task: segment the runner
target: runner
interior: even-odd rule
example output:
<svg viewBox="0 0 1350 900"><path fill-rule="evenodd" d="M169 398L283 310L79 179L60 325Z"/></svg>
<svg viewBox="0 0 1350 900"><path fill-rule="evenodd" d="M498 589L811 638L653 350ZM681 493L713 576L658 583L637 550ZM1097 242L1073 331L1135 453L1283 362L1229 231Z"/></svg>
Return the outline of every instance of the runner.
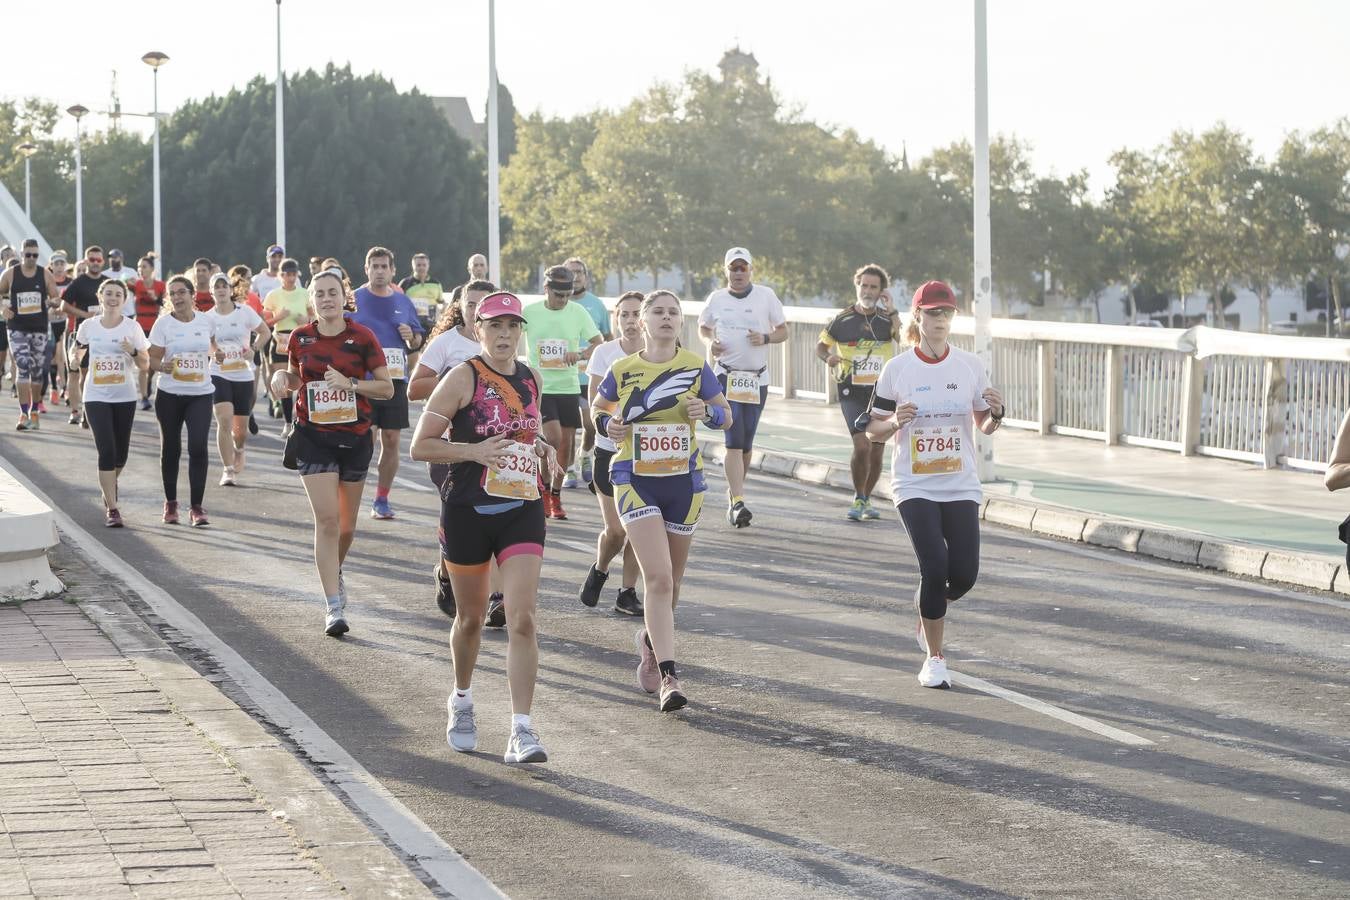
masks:
<svg viewBox="0 0 1350 900"><path fill-rule="evenodd" d="M50 386L50 401L54 406L58 404L65 390L68 377L68 357L66 352L67 318L59 304L49 315L50 338L47 350L46 380L43 393ZM65 290L73 280L68 273L68 258L65 250L56 250L49 259L48 268L63 299Z"/></svg>
<svg viewBox="0 0 1350 900"><path fill-rule="evenodd" d="M342 566L352 544L372 450L370 398L391 398L394 390L378 340L368 328L343 318L348 299L340 272L327 269L311 280L311 295L317 319L294 330L289 343L287 369L274 372L271 387L276 395L299 392L296 404L296 427L287 444L287 456L293 456L312 509L314 524L314 558L325 603L325 633L336 638L350 630L344 614L347 601Z"/></svg>
<svg viewBox="0 0 1350 900"><path fill-rule="evenodd" d="M213 356L209 368L213 392L214 413L217 426L217 448L223 467L220 486L234 486L245 462L245 446L250 429L249 423L256 392L254 360L256 350L265 347L271 336L270 329L250 306L236 304L234 296L236 289L225 275L215 275L210 279L216 306L203 316L210 322L219 356ZM245 287L241 279L237 287Z"/></svg>
<svg viewBox="0 0 1350 900"><path fill-rule="evenodd" d="M772 288L752 282L753 266L751 254L743 247L732 247L723 257L728 286L712 292L699 319L700 334L709 345L709 351L732 411L733 424L724 434L725 450L724 469L729 488L727 519L736 528L748 527L753 515L744 502L744 490L757 426L767 398L768 345L787 341L788 331L781 303Z"/></svg>
<svg viewBox="0 0 1350 900"><path fill-rule="evenodd" d="M20 265L7 268L0 275L0 295L4 305L0 308L8 332L9 344L16 366L16 383L20 412L16 427L18 431L38 430L40 426L39 402L42 398L43 373L47 363L46 351L50 336L48 322L50 310L61 308L61 296L53 275L38 263L39 252L37 239L29 238L22 242Z"/></svg>
<svg viewBox="0 0 1350 900"><path fill-rule="evenodd" d="M80 272L77 264L77 274L62 296L62 307L69 317L67 333L74 336L80 322L101 316L99 293L100 285L108 279L101 273L104 260L103 249L96 244L86 248L82 263L86 271ZM82 380L78 378L68 380L67 391L70 408L69 424L81 424L88 427L81 414Z"/></svg>
<svg viewBox="0 0 1350 900"><path fill-rule="evenodd" d="M596 435L589 409L590 396L589 387L589 377L584 366L580 374L580 400L583 437L579 465L575 462L569 467L563 487L576 488L583 482L589 485L592 481L593 463L592 455L595 445ZM610 314L600 299L590 291L590 273L584 262L579 257L571 257L563 263L573 273L573 292L572 301L583 306L591 316L604 341L610 341L613 336L611 331Z"/></svg>
<svg viewBox="0 0 1350 900"><path fill-rule="evenodd" d="M190 499L189 517L192 527L204 527L210 524L203 505L209 465L209 439L215 390L209 375L211 358L219 358L215 338L215 321L194 309L194 284L186 276L178 275L168 279L167 290L171 313L156 319L149 336L150 366L163 375L158 381L154 404L161 438L160 463L165 500L162 519L167 524L179 523L177 489L182 447L182 430L186 424L188 434L188 468Z"/></svg>
<svg viewBox="0 0 1350 900"><path fill-rule="evenodd" d="M413 301L419 320L422 324L424 331L431 331L434 321L438 318L443 289L439 282L429 274L429 256L423 252L417 252L411 259L413 274L399 281L399 289Z"/></svg>
<svg viewBox="0 0 1350 900"><path fill-rule="evenodd" d="M165 282L155 279L154 259L147 255L138 260L137 268L140 276L132 285L132 291L134 298L134 317L147 337L155 322L163 312L166 289ZM153 381L153 373L148 366L140 375L141 410L151 409L151 388Z"/></svg>
<svg viewBox="0 0 1350 900"><path fill-rule="evenodd" d="M476 320L481 340L480 354L455 367L433 392L415 431L411 452L413 459L451 465L441 515L441 552L448 565L459 609L450 634L456 686L448 699L447 743L456 751L469 752L478 747L471 686L487 606L490 562L496 558L510 603L507 609L507 671L513 721L504 759L508 763L545 762L548 757L529 719L539 661L535 621L546 522L540 497L541 469L546 476L556 461L553 448L540 438L540 374L515 358L524 320L519 298L505 292L490 294L478 305ZM449 425L452 441L442 438Z"/></svg>
<svg viewBox="0 0 1350 900"><path fill-rule="evenodd" d="M196 310L200 312L206 312L214 307L214 300L210 288L210 278L218 269L217 265L208 258L202 257L195 260L193 264L194 296L194 305Z"/></svg>
<svg viewBox="0 0 1350 900"><path fill-rule="evenodd" d="M459 300L451 304L432 329L427 345L418 362L408 388L409 400L423 400L429 397L443 376L456 366L481 352L481 347L474 324L478 302L497 290L490 281L476 280L468 283ZM455 617L455 601L447 562L441 558L434 569L434 579L438 606L450 619ZM491 574L492 592L489 596L486 622L489 627L499 628L505 625L506 617L499 570L494 566ZM449 473L449 465L434 463L429 465L429 474L438 491L443 491L445 480Z"/></svg>
<svg viewBox="0 0 1350 900"><path fill-rule="evenodd" d="M137 382L131 371L132 367L143 368L148 364L148 340L136 323L125 316L123 310L127 300L125 283L105 279L96 296L99 314L82 318L75 335L75 353L71 364L78 370L85 369L84 384L85 411L97 451L99 484L105 509L106 527L124 527L118 507L118 478L127 461L137 398Z"/></svg>
<svg viewBox="0 0 1350 900"><path fill-rule="evenodd" d="M390 285L395 271L393 255L387 248L376 246L367 251L365 267L368 282L355 292L356 310L349 317L371 330L384 348L389 374L394 383L395 393L389 400L371 400L372 425L379 431L380 452L378 462L377 489L371 512L371 518L386 520L395 518L389 502L390 490L398 470L401 431L409 426L409 404L407 390L407 356L422 347L425 333L412 300Z"/></svg>
<svg viewBox="0 0 1350 900"><path fill-rule="evenodd" d="M917 679L923 687L951 687L943 653L944 619L948 605L965 595L975 585L979 563L979 511L982 489L978 474L974 428L991 435L1000 425L1005 412L1000 393L992 388L977 356L947 344L957 305L952 291L944 282L929 281L915 291L906 338L913 348L887 361L877 383L867 433L869 439L883 443L895 437L892 465L894 495L902 523L918 560L921 582L914 595L919 620L916 637L926 657Z"/></svg>
<svg viewBox="0 0 1350 900"><path fill-rule="evenodd" d="M129 285L137 279L137 273L123 264L124 258L121 250L113 248L107 251L107 267L103 273L109 278L119 280ZM124 314L130 313L130 309L124 310Z"/></svg>
<svg viewBox="0 0 1350 900"><path fill-rule="evenodd" d="M266 268L250 279L250 290L260 298L264 298L283 284L279 272L279 268L285 257L284 249L279 245L274 244L267 249L266 258Z"/></svg>
<svg viewBox="0 0 1350 900"><path fill-rule="evenodd" d="M854 274L856 302L836 316L820 334L815 354L834 370L841 410L853 444L850 467L855 497L845 516L852 521L880 519L881 513L872 506L870 497L881 474L885 444L870 442L865 432L874 387L884 365L896 353L900 330L897 313L883 311L878 305L889 283L889 276L880 265L868 264Z"/></svg>
<svg viewBox="0 0 1350 900"><path fill-rule="evenodd" d="M731 426L733 414L709 365L692 352L677 346L683 320L680 300L671 291L657 290L646 295L641 309L645 349L614 364L599 387L594 408L598 430L606 433L619 448L610 464L616 507L644 576L645 626L634 639L640 656L637 674L639 686L648 693L659 693L659 709L664 712L681 708L688 702L677 676L674 648L674 609L706 488L702 458L695 436L695 422L720 430Z"/></svg>
<svg viewBox="0 0 1350 900"><path fill-rule="evenodd" d="M309 274L311 283L316 275L323 270L323 257L317 256L312 256L309 260Z"/></svg>
<svg viewBox="0 0 1350 900"><path fill-rule="evenodd" d="M475 253L468 258L466 265L469 281L478 280L487 280L489 272L489 264L486 256L480 253Z"/></svg>
<svg viewBox="0 0 1350 900"><path fill-rule="evenodd" d="M546 273L546 298L524 308L529 364L543 373L543 391L541 406L544 439L557 451L559 463L544 498L545 515L562 521L567 518L561 502L561 490L565 471L571 464L577 429L581 427L579 402L580 388L578 363L588 361L592 352L602 341L600 331L584 308L570 302L573 286L572 273L566 266L552 266Z"/></svg>
<svg viewBox="0 0 1350 900"><path fill-rule="evenodd" d="M266 356L269 372L287 366L289 339L294 330L312 320L309 291L299 287L299 265L296 260L287 258L278 266L282 286L267 294L263 302L263 319L273 331L271 350ZM293 398L288 392L281 396L273 395L272 416L283 415L285 422L284 436L288 436L293 424ZM271 378L269 374L268 379L269 394Z"/></svg>
<svg viewBox="0 0 1350 900"><path fill-rule="evenodd" d="M596 433L594 476L590 488L596 494L602 515L603 527L597 539L596 558L579 593L579 602L588 607L596 607L613 559L621 550L623 554L622 586L615 601L615 611L628 615L643 615L643 606L637 596L636 585L639 570L632 546L628 543L614 500L614 490L609 471L617 447L605 433ZM613 315L621 337L601 345L592 355L587 366L589 401L593 404L601 384L613 364L643 349L641 309L644 297L640 291L627 291L616 300Z"/></svg>

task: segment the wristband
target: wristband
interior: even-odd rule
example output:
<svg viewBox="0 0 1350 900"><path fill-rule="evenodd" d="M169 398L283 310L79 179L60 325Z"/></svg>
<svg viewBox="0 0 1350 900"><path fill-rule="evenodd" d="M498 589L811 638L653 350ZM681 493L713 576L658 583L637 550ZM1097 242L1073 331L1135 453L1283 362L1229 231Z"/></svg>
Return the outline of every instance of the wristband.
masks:
<svg viewBox="0 0 1350 900"><path fill-rule="evenodd" d="M725 411L722 407L715 405L709 405L706 410L704 418L705 423L710 427L720 429L725 422Z"/></svg>
<svg viewBox="0 0 1350 900"><path fill-rule="evenodd" d="M996 422L1001 422L1006 414L1006 407L999 413L995 415L991 409L990 412L990 417Z"/></svg>
<svg viewBox="0 0 1350 900"><path fill-rule="evenodd" d="M605 412L597 412L595 416L595 424L597 431L607 434L608 425L612 419L612 415Z"/></svg>

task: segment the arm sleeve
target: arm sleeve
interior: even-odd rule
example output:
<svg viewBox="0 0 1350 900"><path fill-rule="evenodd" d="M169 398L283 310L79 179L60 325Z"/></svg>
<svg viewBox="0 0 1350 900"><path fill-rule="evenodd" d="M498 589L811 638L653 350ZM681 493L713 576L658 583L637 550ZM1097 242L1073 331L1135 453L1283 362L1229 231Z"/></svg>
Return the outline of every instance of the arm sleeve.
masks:
<svg viewBox="0 0 1350 900"><path fill-rule="evenodd" d="M722 393L722 388L710 366L705 362L701 371L699 397L706 402Z"/></svg>
<svg viewBox="0 0 1350 900"><path fill-rule="evenodd" d="M597 392L598 396L602 397L613 402L618 402L618 395L617 382L611 369L605 376L600 385Z"/></svg>
<svg viewBox="0 0 1350 900"><path fill-rule="evenodd" d="M893 359L885 366L875 388L872 405L873 415L880 418L894 413L897 407L899 368Z"/></svg>

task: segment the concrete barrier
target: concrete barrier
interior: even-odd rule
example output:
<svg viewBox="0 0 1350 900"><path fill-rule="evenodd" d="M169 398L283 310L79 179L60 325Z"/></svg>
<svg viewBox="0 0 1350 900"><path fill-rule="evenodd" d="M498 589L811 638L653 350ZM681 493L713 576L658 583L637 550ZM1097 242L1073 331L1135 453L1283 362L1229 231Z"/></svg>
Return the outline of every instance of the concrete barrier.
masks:
<svg viewBox="0 0 1350 900"><path fill-rule="evenodd" d="M1159 529L1145 528L1141 534L1138 545L1138 552L1145 555L1191 565L1198 565L1199 555L1202 542L1200 538L1177 532Z"/></svg>
<svg viewBox="0 0 1350 900"><path fill-rule="evenodd" d="M1082 540L1087 520L1086 514L1063 510L1057 510L1043 507L1036 510L1032 519L1031 528L1035 532L1078 542Z"/></svg>
<svg viewBox="0 0 1350 900"><path fill-rule="evenodd" d="M64 584L51 572L46 551L60 543L52 510L4 470L0 468L0 601L20 601L51 596L64 591Z"/></svg>
<svg viewBox="0 0 1350 900"><path fill-rule="evenodd" d="M1289 552L1272 550L1267 555L1261 573L1261 578L1325 590L1332 590L1338 567L1335 562L1313 559Z"/></svg>
<svg viewBox="0 0 1350 900"><path fill-rule="evenodd" d="M1036 507L999 497L991 497L985 505L984 518L990 522L1030 530Z"/></svg>
<svg viewBox="0 0 1350 900"><path fill-rule="evenodd" d="M1206 540L1201 545L1198 561L1201 566L1231 573L1259 578L1268 553L1266 549L1254 546Z"/></svg>
<svg viewBox="0 0 1350 900"><path fill-rule="evenodd" d="M1086 543L1132 553L1139 552L1139 543L1142 533L1142 527L1126 523L1090 517L1085 523L1082 540Z"/></svg>

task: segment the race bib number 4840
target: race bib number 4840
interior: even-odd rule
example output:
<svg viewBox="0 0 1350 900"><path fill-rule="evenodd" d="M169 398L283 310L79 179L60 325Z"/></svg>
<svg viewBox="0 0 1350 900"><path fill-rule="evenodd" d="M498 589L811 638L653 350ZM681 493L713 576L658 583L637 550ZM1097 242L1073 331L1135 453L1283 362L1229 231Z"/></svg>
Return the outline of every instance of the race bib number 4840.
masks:
<svg viewBox="0 0 1350 900"><path fill-rule="evenodd" d="M633 475L661 477L688 473L692 439L690 425L682 423L665 424L635 423L633 433L634 448Z"/></svg>
<svg viewBox="0 0 1350 900"><path fill-rule="evenodd" d="M357 421L357 402L356 393L349 389L333 388L325 381L314 381L306 384L308 415L309 423L320 425L349 424Z"/></svg>
<svg viewBox="0 0 1350 900"><path fill-rule="evenodd" d="M910 429L911 473L915 475L949 474L962 472L963 467L962 444L963 437L960 429L955 427L916 427Z"/></svg>

